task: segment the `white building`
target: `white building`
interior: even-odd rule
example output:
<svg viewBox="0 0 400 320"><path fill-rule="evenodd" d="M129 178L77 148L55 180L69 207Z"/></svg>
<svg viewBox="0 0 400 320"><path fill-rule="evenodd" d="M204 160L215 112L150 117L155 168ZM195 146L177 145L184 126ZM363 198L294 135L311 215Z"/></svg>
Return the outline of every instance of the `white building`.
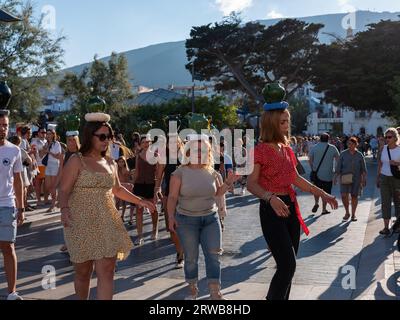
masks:
<svg viewBox="0 0 400 320"><path fill-rule="evenodd" d="M307 129L306 134L314 135L318 135L324 132L329 132L334 135L356 135L360 134L375 135L382 135L383 133L388 127L397 126L390 117L385 117L381 112L365 111L355 111L350 108L344 107L344 108L335 106L331 104L322 103L323 94L312 91L312 86L308 85L301 88L297 94L297 96L306 98L308 100L310 107L310 113L307 119Z"/></svg>

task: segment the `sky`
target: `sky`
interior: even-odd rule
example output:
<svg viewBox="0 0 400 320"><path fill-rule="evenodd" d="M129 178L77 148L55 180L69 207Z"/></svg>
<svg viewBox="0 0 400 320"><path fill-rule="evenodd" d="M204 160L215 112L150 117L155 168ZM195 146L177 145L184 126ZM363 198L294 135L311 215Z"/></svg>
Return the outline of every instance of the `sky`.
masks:
<svg viewBox="0 0 400 320"><path fill-rule="evenodd" d="M244 21L286 17L302 17L332 13L349 12L356 10L385 11L400 11L400 0L291 0L112 0L33 0L36 10L35 14L39 17L42 12L52 12L46 18L46 25L52 33L65 35L68 39L64 42L65 56L65 68L91 61L96 53L100 57L108 56L112 51L123 52L159 43L183 40L189 38L191 26L198 26L220 21L232 11L241 11Z"/></svg>

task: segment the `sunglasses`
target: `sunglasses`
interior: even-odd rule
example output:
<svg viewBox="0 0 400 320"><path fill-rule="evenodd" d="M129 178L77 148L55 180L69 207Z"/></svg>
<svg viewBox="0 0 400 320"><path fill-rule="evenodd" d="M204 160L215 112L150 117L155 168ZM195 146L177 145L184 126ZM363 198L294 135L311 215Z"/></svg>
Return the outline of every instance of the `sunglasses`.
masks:
<svg viewBox="0 0 400 320"><path fill-rule="evenodd" d="M102 142L103 142L107 140L111 140L113 139L113 135L99 134L94 134L92 135L96 137Z"/></svg>
<svg viewBox="0 0 400 320"><path fill-rule="evenodd" d="M385 139L392 139L394 137L392 136L386 136Z"/></svg>

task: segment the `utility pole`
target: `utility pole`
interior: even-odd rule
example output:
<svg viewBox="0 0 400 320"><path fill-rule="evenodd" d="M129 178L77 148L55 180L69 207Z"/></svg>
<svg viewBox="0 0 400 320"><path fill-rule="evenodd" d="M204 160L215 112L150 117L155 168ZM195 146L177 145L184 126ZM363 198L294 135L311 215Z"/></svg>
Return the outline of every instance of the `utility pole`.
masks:
<svg viewBox="0 0 400 320"><path fill-rule="evenodd" d="M195 113L195 78L194 71L195 73L194 64L194 60L193 58L192 65L192 113Z"/></svg>

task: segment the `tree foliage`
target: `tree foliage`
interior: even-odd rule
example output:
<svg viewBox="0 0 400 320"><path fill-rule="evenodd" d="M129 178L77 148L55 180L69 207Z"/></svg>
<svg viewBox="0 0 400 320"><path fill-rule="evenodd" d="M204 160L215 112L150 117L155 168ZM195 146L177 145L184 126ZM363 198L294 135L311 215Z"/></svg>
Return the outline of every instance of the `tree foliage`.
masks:
<svg viewBox="0 0 400 320"><path fill-rule="evenodd" d="M292 133L295 134L302 134L304 133L302 132L307 130L307 118L309 114L309 104L307 100L303 98L291 98L289 101L290 106L289 108L291 116L292 128Z"/></svg>
<svg viewBox="0 0 400 320"><path fill-rule="evenodd" d="M325 101L340 106L347 106L357 110L382 111L389 115L395 115L396 109L399 105L397 101L400 89L396 89L399 84L398 78L400 74L400 21L381 21L381 22L369 25L368 30L357 34L352 41L336 42L322 47L314 70L315 76L312 81L315 86L315 90L325 94Z"/></svg>
<svg viewBox="0 0 400 320"><path fill-rule="evenodd" d="M67 73L59 84L60 88L64 91L64 96L73 99L73 111L82 116L87 112L86 105L89 98L97 95L102 97L107 103L107 112L114 118L122 117L126 113L126 109L129 100L133 98L132 90L128 74L128 63L125 56L117 54L113 52L108 62L99 61L96 55L92 64L84 69L80 74Z"/></svg>
<svg viewBox="0 0 400 320"><path fill-rule="evenodd" d="M181 129L185 128L185 116L191 112L191 104L190 99L185 97L185 98L171 101L165 104L159 105L148 105L136 107L129 111L121 120L118 127L122 131L120 132L130 133L134 131L138 131L142 134L148 133L140 127L143 122L151 122L153 128L158 128L168 132L168 116L178 116L182 123ZM237 106L226 104L222 96L215 96L211 98L205 97L197 97L195 101L196 108L196 112L212 118L212 124L219 129L236 127L238 125Z"/></svg>
<svg viewBox="0 0 400 320"><path fill-rule="evenodd" d="M261 92L266 84L279 80L288 90L288 97L298 88L311 80L314 57L318 54L319 45L318 34L323 25L319 24L310 24L294 19L285 19L272 26L267 27L257 22L250 22L243 25L239 15L232 14L221 22L192 28L190 35L191 38L186 41L187 55L188 59L194 61L195 71L195 79L214 82L217 91L236 90L246 93L253 102L259 104L264 102ZM193 65L189 63L186 67L190 71Z"/></svg>
<svg viewBox="0 0 400 320"><path fill-rule="evenodd" d="M54 73L59 70L63 64L62 60L64 53L62 46L65 37L61 35L54 35L42 26L42 16L39 20L34 17L34 5L30 2L24 2L21 0L1 0L0 7L21 18L22 22L10 23L0 23L0 78L6 81L12 90L13 96L10 104L10 108L13 118L17 121L28 121L35 120L38 114L37 110L42 105L42 101L39 89L44 88L50 85L49 80Z"/></svg>

